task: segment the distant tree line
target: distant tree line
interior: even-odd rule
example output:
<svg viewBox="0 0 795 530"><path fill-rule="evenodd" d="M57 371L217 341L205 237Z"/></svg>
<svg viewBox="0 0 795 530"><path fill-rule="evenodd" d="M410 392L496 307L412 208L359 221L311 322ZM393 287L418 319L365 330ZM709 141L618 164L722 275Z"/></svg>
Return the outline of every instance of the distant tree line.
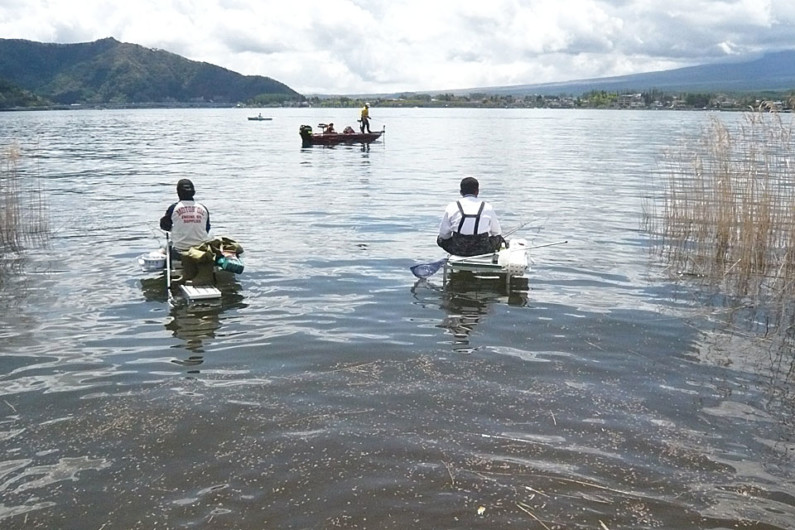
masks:
<svg viewBox="0 0 795 530"><path fill-rule="evenodd" d="M678 109L741 110L756 109L761 107L765 110L791 111L795 103L795 91L732 94L724 93L667 92L659 90L635 92L616 92L595 90L577 96L564 94L557 95L526 94L517 96L481 93L471 93L466 95L417 93L405 93L390 97L371 97L366 100L373 106L384 107L435 107L488 108L585 108L606 109L613 108L636 109ZM365 99L343 96L327 97L313 96L306 99L307 104L316 107L358 107L364 105Z"/></svg>
<svg viewBox="0 0 795 530"><path fill-rule="evenodd" d="M47 101L0 78L0 109L5 108L26 108L43 106L47 105Z"/></svg>

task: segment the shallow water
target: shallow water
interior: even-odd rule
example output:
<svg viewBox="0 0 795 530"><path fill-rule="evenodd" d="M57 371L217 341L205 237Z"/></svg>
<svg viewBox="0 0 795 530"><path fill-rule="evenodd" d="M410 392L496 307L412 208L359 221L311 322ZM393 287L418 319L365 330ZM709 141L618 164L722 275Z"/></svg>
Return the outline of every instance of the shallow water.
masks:
<svg viewBox="0 0 795 530"><path fill-rule="evenodd" d="M23 156L18 170L44 188L52 233L46 248L26 251L17 274L6 273L0 295L6 310L0 320L0 418L0 523L5 528L407 528L795 528L791 353L775 355L743 334L729 334L688 289L670 282L650 256L642 224L644 199L656 196L661 155L705 126L707 113L375 108L373 127L387 126L384 140L368 147L300 148L300 124L355 125L355 109L278 109L262 112L274 121L249 122L244 109L0 113L0 144L19 143ZM245 273L221 284L225 296L217 306L168 306L162 275L140 272L135 258L164 242L156 221L174 198L174 184L190 177L212 214L213 234L230 236L244 245ZM506 229L531 222L516 234L536 245L568 241L534 250L528 283L512 285L466 275L417 281L408 267L443 257L434 240L442 209L466 174L476 175Z"/></svg>

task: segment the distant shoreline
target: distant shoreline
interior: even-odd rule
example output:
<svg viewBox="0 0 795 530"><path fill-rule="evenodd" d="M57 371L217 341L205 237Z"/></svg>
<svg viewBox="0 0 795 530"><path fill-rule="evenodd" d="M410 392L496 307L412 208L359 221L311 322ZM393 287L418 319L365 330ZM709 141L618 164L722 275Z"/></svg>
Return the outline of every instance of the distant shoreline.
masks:
<svg viewBox="0 0 795 530"><path fill-rule="evenodd" d="M552 106L529 107L517 106L510 107L484 106L473 105L469 106L459 105L454 106L436 105L376 105L380 108L420 108L453 109L519 110L613 110L646 111L727 112L741 112L767 110L747 107L703 108L682 106L676 107L592 107L584 106L574 107ZM91 110L145 110L160 109L164 110L175 109L230 109L295 108L299 106L241 107L230 105L153 105L118 106L94 105L75 105L35 107L0 108L0 112L72 111ZM348 106L310 106L305 108L340 109L352 108ZM792 108L787 107L774 111L782 113L792 113Z"/></svg>

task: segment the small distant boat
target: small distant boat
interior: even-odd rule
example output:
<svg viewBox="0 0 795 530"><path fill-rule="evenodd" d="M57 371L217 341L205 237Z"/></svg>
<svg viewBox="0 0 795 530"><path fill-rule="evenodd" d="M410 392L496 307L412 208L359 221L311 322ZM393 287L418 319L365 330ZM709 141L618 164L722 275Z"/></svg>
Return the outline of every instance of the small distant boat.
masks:
<svg viewBox="0 0 795 530"><path fill-rule="evenodd" d="M325 124L318 124L323 132L315 134L310 125L301 125L299 129L303 147L309 147L316 145L329 146L343 144L357 144L355 143L367 144L371 143L379 139L385 132L385 127L380 131L369 133L360 133L355 131L349 127L342 132L326 132Z"/></svg>
<svg viewBox="0 0 795 530"><path fill-rule="evenodd" d="M248 119L250 121L269 121L273 119L270 117L264 117L260 114L257 116L249 116Z"/></svg>

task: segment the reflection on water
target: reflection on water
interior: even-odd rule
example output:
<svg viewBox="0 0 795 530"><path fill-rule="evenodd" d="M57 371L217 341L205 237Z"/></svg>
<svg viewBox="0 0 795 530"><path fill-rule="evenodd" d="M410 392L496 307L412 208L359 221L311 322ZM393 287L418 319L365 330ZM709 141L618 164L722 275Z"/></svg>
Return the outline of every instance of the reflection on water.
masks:
<svg viewBox="0 0 795 530"><path fill-rule="evenodd" d="M25 272L27 262L24 257L19 255L8 252L0 252L0 302L4 308L14 307L21 303L30 292L29 285L29 280Z"/></svg>
<svg viewBox="0 0 795 530"><path fill-rule="evenodd" d="M466 271L445 272L441 286L437 286L430 280L422 279L417 281L412 288L415 297L419 297L422 290L439 295L439 305L446 313L440 325L452 334L454 350L463 353L471 352L470 338L476 327L490 312L492 304L503 303L514 306L524 306L528 303L529 283L528 277L514 277L510 279L503 275L490 275Z"/></svg>
<svg viewBox="0 0 795 530"><path fill-rule="evenodd" d="M214 338L216 332L221 326L219 316L222 310L222 305L220 301L211 302L191 303L178 302L172 307L170 312L171 320L164 326L172 332L174 337L181 339L185 343L181 347L197 354L203 353L203 344L205 340ZM186 359L178 359L172 362L188 366L200 365L202 361L202 355L191 355Z"/></svg>
<svg viewBox="0 0 795 530"><path fill-rule="evenodd" d="M165 274L141 279L141 286L146 301L168 304L170 317L165 324L165 328L184 343L171 347L178 349L185 349L192 353L185 358L179 358L172 361L177 364L192 367L199 365L203 362L204 345L207 340L214 338L216 333L221 327L221 316L223 312L232 308L242 308L246 306L242 287L234 275L219 272L217 286L222 292L222 297L217 300L203 300L191 302L177 295L169 299L166 287ZM199 373L195 368L188 373Z"/></svg>
<svg viewBox="0 0 795 530"><path fill-rule="evenodd" d="M168 296L166 284L165 273L162 273L156 277L149 277L141 279L141 287L146 301L153 302L168 302Z"/></svg>

